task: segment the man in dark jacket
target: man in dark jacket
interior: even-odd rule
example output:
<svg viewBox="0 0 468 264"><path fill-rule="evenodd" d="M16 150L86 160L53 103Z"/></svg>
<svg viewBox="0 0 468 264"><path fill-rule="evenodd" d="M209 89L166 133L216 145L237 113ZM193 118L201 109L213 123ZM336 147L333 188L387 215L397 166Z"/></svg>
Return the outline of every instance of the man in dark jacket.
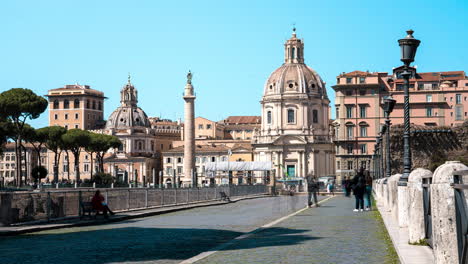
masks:
<svg viewBox="0 0 468 264"><path fill-rule="evenodd" d="M353 210L356 212L365 210L364 209L364 196L366 183L365 178L364 172L364 168L360 168L359 172L355 176L352 181L352 185L353 193L355 197L356 201L355 209Z"/></svg>
<svg viewBox="0 0 468 264"><path fill-rule="evenodd" d="M306 179L307 183L308 197L308 206L311 207L319 207L317 196L317 191L318 193L319 187L318 183L315 178L316 177L311 176L307 176ZM313 199L313 204L312 201L312 197Z"/></svg>

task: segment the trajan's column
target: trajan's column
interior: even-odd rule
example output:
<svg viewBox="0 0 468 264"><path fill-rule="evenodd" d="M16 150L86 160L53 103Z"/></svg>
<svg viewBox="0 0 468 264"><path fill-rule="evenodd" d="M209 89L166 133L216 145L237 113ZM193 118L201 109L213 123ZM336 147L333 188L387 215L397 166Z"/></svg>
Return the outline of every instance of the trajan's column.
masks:
<svg viewBox="0 0 468 264"><path fill-rule="evenodd" d="M185 111L184 128L184 176L183 180L182 180L184 184L191 184L195 187L197 186L197 181L192 179L192 171L195 171L195 137L194 133L195 131L194 116L195 112L194 110L195 96L193 91L192 80L192 74L190 71L187 75L187 81L183 98L185 101L185 106L184 113Z"/></svg>

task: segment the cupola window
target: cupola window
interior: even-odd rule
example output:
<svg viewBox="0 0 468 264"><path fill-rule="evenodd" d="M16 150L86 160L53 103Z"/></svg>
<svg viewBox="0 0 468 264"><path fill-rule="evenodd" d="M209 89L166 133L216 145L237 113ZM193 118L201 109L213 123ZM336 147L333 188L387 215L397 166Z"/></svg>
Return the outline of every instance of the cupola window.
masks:
<svg viewBox="0 0 468 264"><path fill-rule="evenodd" d="M313 123L318 123L318 111L317 110L313 110L312 115L313 113Z"/></svg>
<svg viewBox="0 0 468 264"><path fill-rule="evenodd" d="M291 58L294 59L295 59L295 54L296 50L293 46L292 51Z"/></svg>
<svg viewBox="0 0 468 264"><path fill-rule="evenodd" d="M295 111L292 109L288 109L287 114L288 122L289 124L294 123L295 123Z"/></svg>
<svg viewBox="0 0 468 264"><path fill-rule="evenodd" d="M272 122L272 115L271 111L268 111L267 114L267 124L271 124Z"/></svg>

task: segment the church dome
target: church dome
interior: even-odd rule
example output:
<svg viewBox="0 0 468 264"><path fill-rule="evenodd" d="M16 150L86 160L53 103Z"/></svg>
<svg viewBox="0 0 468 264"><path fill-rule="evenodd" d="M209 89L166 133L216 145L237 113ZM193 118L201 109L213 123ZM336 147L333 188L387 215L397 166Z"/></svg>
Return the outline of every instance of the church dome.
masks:
<svg viewBox="0 0 468 264"><path fill-rule="evenodd" d="M303 40L297 38L294 30L293 35L285 44L285 61L282 66L275 70L266 81L264 91L264 96L269 96L289 94L306 94L309 96L323 98L328 98L327 95L325 85L320 76L311 68L304 64L303 51L304 53L304 45Z"/></svg>
<svg viewBox="0 0 468 264"><path fill-rule="evenodd" d="M125 129L133 127L151 127L149 120L145 112L141 108L137 106L137 92L136 88L132 85L129 78L128 83L122 88L121 93L121 104L109 117L106 123L106 129Z"/></svg>

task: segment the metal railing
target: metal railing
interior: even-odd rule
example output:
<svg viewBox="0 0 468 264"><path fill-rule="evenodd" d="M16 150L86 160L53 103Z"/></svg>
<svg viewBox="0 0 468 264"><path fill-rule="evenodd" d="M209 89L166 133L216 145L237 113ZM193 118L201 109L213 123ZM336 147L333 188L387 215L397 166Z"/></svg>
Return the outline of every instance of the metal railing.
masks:
<svg viewBox="0 0 468 264"><path fill-rule="evenodd" d="M454 189L455 195L456 224L457 230L457 235L459 262L461 264L467 264L468 262L468 212L467 203L465 197L465 190L468 190L468 184L463 184L463 176L468 176L468 170L461 171L454 171L453 174L454 183L452 185Z"/></svg>
<svg viewBox="0 0 468 264"><path fill-rule="evenodd" d="M231 197L264 194L268 193L268 186L264 185L237 185L235 186L205 187L199 188L169 188L165 189L145 188L126 188L100 189L109 206L113 211L120 212L134 210L155 208L168 206L183 205L202 202L215 201L221 199L220 191ZM58 220L70 217L79 217L82 213L80 207L80 203L90 201L96 190L91 188L90 189L52 190L37 192L0 192L0 222L6 225L24 222L37 221L45 221Z"/></svg>
<svg viewBox="0 0 468 264"><path fill-rule="evenodd" d="M423 178L423 184L422 182L423 192L423 205L424 219L425 237L426 241L431 248L433 247L432 238L432 228L431 207L430 185L432 181L432 178Z"/></svg>

